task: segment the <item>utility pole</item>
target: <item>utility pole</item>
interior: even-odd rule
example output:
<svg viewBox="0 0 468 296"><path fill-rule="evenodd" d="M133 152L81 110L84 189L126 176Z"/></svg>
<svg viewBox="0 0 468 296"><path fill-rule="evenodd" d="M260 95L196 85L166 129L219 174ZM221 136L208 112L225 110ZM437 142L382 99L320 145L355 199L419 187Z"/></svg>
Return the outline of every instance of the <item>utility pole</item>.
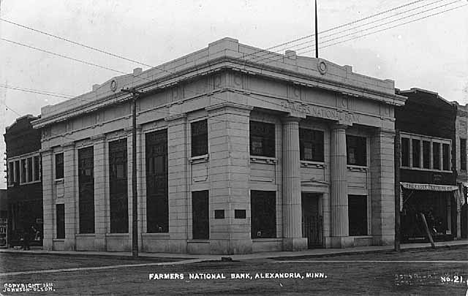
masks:
<svg viewBox="0 0 468 296"><path fill-rule="evenodd" d="M400 252L401 225L400 220L400 207L402 196L400 196L400 146L401 148L400 141L400 132L397 128L395 135L394 148L394 154L395 182L395 229L394 248L396 252Z"/></svg>
<svg viewBox="0 0 468 296"><path fill-rule="evenodd" d="M315 44L316 58L320 57L319 56L318 47L318 19L317 4L317 0L315 0Z"/></svg>
<svg viewBox="0 0 468 296"><path fill-rule="evenodd" d="M132 254L133 258L138 258L138 209L137 186L137 160L136 151L137 153L136 144L136 102L139 96L144 93L138 91L134 88L130 89L122 89L122 92L128 93L132 93Z"/></svg>

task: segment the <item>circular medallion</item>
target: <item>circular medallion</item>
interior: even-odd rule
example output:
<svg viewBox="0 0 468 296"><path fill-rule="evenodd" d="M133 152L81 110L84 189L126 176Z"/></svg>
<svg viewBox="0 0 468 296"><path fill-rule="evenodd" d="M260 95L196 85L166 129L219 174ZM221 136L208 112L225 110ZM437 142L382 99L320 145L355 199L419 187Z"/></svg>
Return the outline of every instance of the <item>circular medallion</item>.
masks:
<svg viewBox="0 0 468 296"><path fill-rule="evenodd" d="M327 65L324 61L320 60L317 65L318 71L323 75L327 73Z"/></svg>
<svg viewBox="0 0 468 296"><path fill-rule="evenodd" d="M114 80L112 80L110 86L110 88L114 93L117 89L117 82L114 78Z"/></svg>

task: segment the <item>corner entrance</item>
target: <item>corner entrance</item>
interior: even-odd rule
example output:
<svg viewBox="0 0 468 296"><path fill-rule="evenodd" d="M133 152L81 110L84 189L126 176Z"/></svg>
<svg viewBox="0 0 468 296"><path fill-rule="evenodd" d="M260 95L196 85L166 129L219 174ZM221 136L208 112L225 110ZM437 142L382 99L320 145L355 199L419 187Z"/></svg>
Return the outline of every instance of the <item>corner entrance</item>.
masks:
<svg viewBox="0 0 468 296"><path fill-rule="evenodd" d="M308 248L318 248L322 247L323 237L323 218L321 214L320 204L320 200L321 194L311 193L302 193L302 229L303 237L308 239Z"/></svg>

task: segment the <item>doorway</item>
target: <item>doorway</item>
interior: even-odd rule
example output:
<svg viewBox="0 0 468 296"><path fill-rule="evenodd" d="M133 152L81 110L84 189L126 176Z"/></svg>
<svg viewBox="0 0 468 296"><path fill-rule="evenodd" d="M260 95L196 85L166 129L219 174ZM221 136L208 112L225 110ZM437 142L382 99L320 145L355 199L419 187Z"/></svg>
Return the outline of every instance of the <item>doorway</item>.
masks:
<svg viewBox="0 0 468 296"><path fill-rule="evenodd" d="M321 214L320 204L320 200L321 194L313 193L302 193L301 200L302 198L302 229L303 237L308 239L308 247L309 249L322 247L323 237L323 218Z"/></svg>

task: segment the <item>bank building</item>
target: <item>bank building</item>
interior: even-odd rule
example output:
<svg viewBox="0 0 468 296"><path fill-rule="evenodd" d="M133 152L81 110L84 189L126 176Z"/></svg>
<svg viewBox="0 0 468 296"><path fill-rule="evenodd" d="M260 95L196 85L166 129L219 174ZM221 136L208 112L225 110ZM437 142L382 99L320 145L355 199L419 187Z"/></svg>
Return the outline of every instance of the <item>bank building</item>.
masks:
<svg viewBox="0 0 468 296"><path fill-rule="evenodd" d="M43 248L50 250L130 251L132 234L132 165L137 166L138 212L138 239L141 252L234 254L314 248L343 248L356 246L393 244L395 216L394 146L395 132L394 108L405 103L405 97L395 94L394 81L377 79L354 73L351 66L340 66L326 60L299 56L294 51L278 54L241 44L235 39L225 38L212 43L206 48L146 71L137 68L131 74L115 77L100 85L94 85L92 91L64 102L42 108L40 118L32 122L34 127L42 131L41 141L44 226ZM142 93L137 100L137 126L136 163L132 163L132 95L121 90L133 88Z"/></svg>

